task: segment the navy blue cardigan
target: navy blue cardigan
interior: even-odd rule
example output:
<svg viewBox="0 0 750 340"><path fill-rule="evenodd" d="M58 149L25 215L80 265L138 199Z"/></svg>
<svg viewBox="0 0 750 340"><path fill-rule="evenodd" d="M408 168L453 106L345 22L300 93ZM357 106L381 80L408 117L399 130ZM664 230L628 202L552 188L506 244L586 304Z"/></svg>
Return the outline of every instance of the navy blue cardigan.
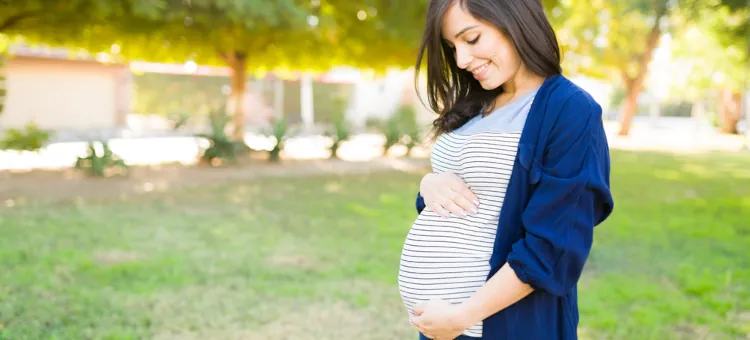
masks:
<svg viewBox="0 0 750 340"><path fill-rule="evenodd" d="M507 262L521 280L534 288L534 293L483 321L483 338L494 340L507 339L528 340L577 339L577 327L579 319L577 300L577 283L592 246L594 228L611 214L614 204L610 189L610 160L608 144L603 126L601 108L589 94L561 75L547 78L536 95L523 130L509 185L500 215L488 279ZM421 213L425 206L423 198L417 193L416 210Z"/></svg>

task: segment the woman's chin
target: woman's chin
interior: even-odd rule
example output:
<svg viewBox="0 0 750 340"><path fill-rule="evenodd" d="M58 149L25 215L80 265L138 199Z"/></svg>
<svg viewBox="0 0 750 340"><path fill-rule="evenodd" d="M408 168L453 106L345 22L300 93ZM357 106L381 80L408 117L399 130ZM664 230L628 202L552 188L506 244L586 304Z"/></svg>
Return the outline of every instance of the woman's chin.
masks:
<svg viewBox="0 0 750 340"><path fill-rule="evenodd" d="M496 79L485 79L480 81L480 86L481 84L482 88L489 91L494 90L498 88L502 85L502 82L501 82Z"/></svg>

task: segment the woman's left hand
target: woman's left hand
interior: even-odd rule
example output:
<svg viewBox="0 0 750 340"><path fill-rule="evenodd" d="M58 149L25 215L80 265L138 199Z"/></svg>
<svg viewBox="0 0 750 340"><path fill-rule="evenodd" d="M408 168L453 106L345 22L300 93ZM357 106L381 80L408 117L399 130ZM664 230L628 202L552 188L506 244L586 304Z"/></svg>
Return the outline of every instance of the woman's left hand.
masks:
<svg viewBox="0 0 750 340"><path fill-rule="evenodd" d="M466 317L462 315L459 306L451 304L446 301L437 299L417 304L413 309L414 315L410 317L410 321L417 329L421 333L431 339L448 340L452 340L460 336L467 327L471 326L466 324Z"/></svg>

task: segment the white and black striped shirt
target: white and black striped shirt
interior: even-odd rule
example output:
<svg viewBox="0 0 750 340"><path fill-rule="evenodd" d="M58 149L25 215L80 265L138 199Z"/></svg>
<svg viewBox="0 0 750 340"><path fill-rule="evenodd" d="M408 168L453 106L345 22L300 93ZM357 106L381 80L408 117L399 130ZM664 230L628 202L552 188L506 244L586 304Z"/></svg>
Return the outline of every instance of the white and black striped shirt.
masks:
<svg viewBox="0 0 750 340"><path fill-rule="evenodd" d="M467 217L453 216L443 219L428 208L424 209L413 225L406 238L402 253L398 280L400 293L409 314L417 303L436 298L459 304L471 297L485 282L490 269L489 260L492 254L499 216L513 167L522 129L534 95L534 91L484 117L477 116L459 129L441 136L433 147L431 162L434 173L452 172L462 178L480 200L479 213ZM482 322L466 330L463 334L474 337L482 337Z"/></svg>

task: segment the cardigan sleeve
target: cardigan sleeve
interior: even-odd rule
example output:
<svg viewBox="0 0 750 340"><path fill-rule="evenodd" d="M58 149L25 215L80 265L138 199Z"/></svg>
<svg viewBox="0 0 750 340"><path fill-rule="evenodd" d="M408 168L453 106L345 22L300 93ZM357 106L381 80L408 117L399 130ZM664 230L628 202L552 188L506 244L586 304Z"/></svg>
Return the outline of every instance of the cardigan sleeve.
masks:
<svg viewBox="0 0 750 340"><path fill-rule="evenodd" d="M426 206L420 192L418 192L417 195L415 204L416 206L417 213L420 214Z"/></svg>
<svg viewBox="0 0 750 340"><path fill-rule="evenodd" d="M611 214L614 205L609 188L609 177L610 167L609 152L601 118L601 108L585 94L579 93L570 97L563 105L549 136L541 166L541 176L529 199L521 218L525 233L523 237L513 245L507 261L520 280L536 290L542 290L555 295L564 295L577 284L593 242L593 229Z"/></svg>

